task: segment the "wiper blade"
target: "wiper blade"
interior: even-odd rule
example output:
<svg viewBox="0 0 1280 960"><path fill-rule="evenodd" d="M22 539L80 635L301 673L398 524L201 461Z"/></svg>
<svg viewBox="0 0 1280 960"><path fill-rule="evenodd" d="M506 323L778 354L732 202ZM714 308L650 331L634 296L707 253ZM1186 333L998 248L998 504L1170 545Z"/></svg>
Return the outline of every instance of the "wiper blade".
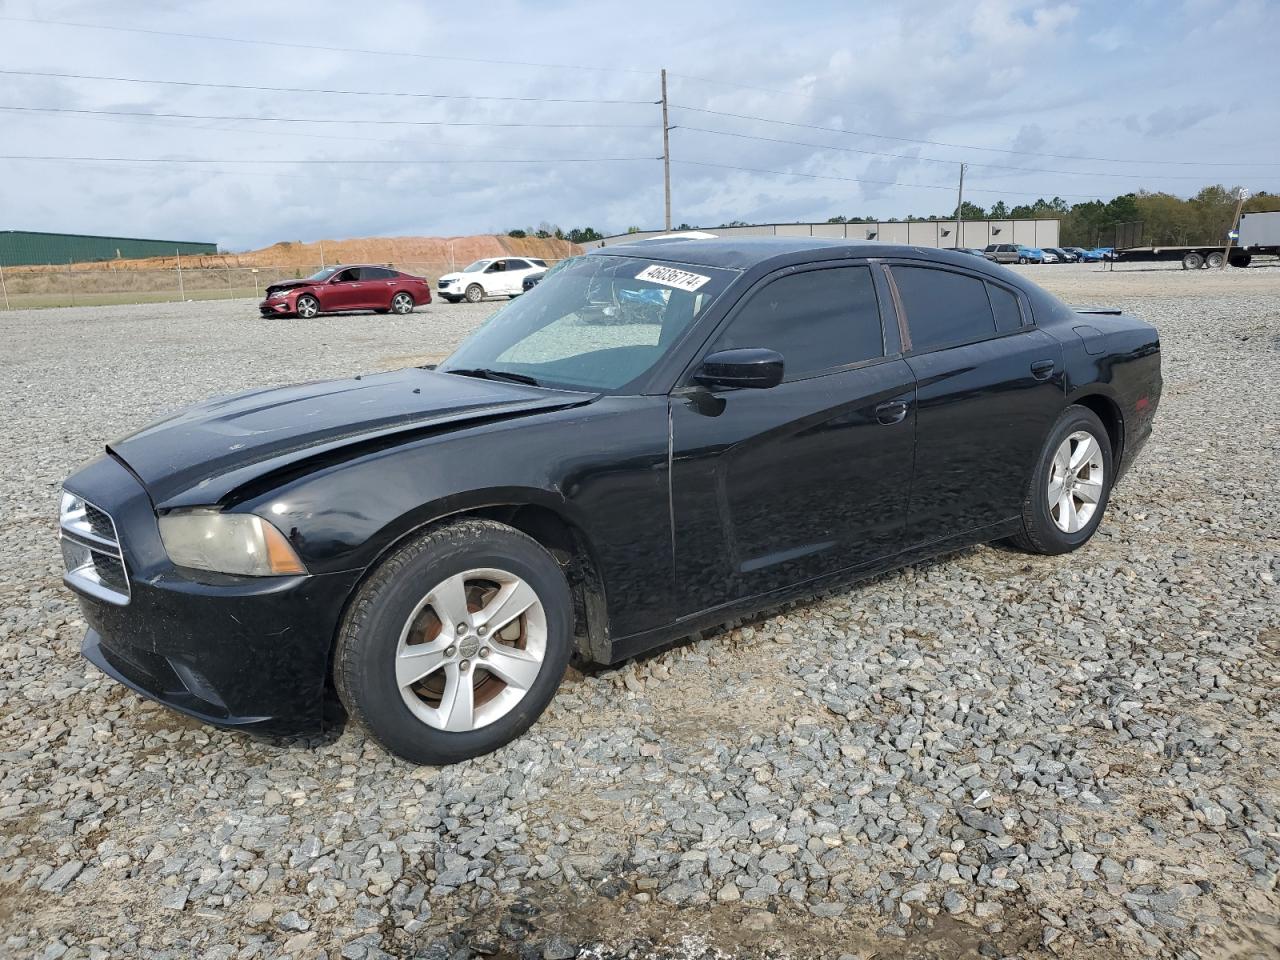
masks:
<svg viewBox="0 0 1280 960"><path fill-rule="evenodd" d="M450 369L444 372L457 375L496 380L502 380L535 386L540 386L539 382L533 377L517 373L486 368L466 368L462 369Z"/></svg>

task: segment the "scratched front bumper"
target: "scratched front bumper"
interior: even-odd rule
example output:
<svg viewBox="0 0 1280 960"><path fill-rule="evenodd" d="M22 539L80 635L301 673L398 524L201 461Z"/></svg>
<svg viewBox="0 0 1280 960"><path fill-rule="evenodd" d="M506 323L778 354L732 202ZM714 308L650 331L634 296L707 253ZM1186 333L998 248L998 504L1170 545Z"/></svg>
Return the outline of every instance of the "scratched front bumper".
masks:
<svg viewBox="0 0 1280 960"><path fill-rule="evenodd" d="M359 578L359 571L288 577L236 577L199 573L174 567L164 552L153 508L141 484L112 457L99 458L68 480L67 486L110 514L115 522L130 583L128 603L120 605L77 592L88 627L81 653L103 672L156 701L211 724L278 734L309 732L321 727L331 645L346 601Z"/></svg>

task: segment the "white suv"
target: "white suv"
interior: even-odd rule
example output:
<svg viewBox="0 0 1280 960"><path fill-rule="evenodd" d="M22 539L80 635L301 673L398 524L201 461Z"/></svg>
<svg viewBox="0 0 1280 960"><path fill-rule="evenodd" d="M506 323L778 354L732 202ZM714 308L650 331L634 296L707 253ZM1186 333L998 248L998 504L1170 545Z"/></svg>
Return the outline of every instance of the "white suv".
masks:
<svg viewBox="0 0 1280 960"><path fill-rule="evenodd" d="M458 272L446 274L438 279L438 295L447 301L455 303L465 298L469 302L476 303L489 296L518 296L523 292L522 281L529 274L548 269L545 260L536 258L512 257L480 259Z"/></svg>

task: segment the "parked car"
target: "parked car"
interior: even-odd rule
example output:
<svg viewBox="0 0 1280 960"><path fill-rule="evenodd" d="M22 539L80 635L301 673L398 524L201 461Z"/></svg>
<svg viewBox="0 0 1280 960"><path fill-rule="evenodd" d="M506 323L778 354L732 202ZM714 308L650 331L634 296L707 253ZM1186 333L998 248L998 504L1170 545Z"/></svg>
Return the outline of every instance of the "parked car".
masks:
<svg viewBox="0 0 1280 960"><path fill-rule="evenodd" d="M1116 259L1115 250L1111 247L1095 247L1091 252L1097 256L1099 260L1112 260Z"/></svg>
<svg viewBox="0 0 1280 960"><path fill-rule="evenodd" d="M1113 310L1075 312L1025 278L951 250L779 237L605 247L571 261L482 326L441 365L253 391L196 405L120 440L65 481L59 518L66 582L79 596L88 627L82 652L100 670L147 696L211 724L282 733L316 729L331 685L352 717L389 750L416 763L449 763L490 751L525 732L551 700L571 657L613 664L726 620L973 543L1007 539L1030 553L1063 554L1086 545L1102 520L1111 491L1146 443L1161 394L1160 343L1154 327Z"/></svg>
<svg viewBox="0 0 1280 960"><path fill-rule="evenodd" d="M1039 263L1043 261L1043 254L1037 249L1015 244L990 244L983 251L985 258L999 263Z"/></svg>
<svg viewBox="0 0 1280 960"><path fill-rule="evenodd" d="M318 314L360 310L370 310L379 313L409 314L415 306L431 303L431 290L427 280L385 267L371 265L332 266L304 279L275 282L268 286L259 308L262 316L295 316L308 320Z"/></svg>
<svg viewBox="0 0 1280 960"><path fill-rule="evenodd" d="M961 253L983 258L985 255L984 251L974 248L967 248L963 247L961 248L955 248Z"/></svg>
<svg viewBox="0 0 1280 960"><path fill-rule="evenodd" d="M443 275L437 282L437 290L443 299L455 303L465 299L469 302L479 302L489 296L518 296L522 291L522 280L533 272L545 271L547 267L545 260L531 257L501 257L478 260L459 271Z"/></svg>
<svg viewBox="0 0 1280 960"><path fill-rule="evenodd" d="M1082 262L1096 262L1103 259L1102 255L1092 250L1076 247L1070 247L1065 249L1077 255L1078 259Z"/></svg>
<svg viewBox="0 0 1280 960"><path fill-rule="evenodd" d="M1055 259L1051 261L1046 260L1046 262L1057 262L1066 263L1078 261L1078 256L1065 248L1048 247L1043 249L1046 255L1052 255Z"/></svg>
<svg viewBox="0 0 1280 960"><path fill-rule="evenodd" d="M558 261L545 271L538 271L527 275L522 282L523 284L523 292L528 292L547 276L552 275L570 263L577 259L577 257L568 257Z"/></svg>

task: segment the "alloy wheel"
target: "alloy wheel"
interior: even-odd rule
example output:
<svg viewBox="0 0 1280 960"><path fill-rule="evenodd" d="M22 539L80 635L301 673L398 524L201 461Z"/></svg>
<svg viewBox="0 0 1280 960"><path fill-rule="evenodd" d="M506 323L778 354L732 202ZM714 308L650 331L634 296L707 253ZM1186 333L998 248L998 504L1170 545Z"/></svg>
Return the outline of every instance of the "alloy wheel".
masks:
<svg viewBox="0 0 1280 960"><path fill-rule="evenodd" d="M297 312L299 316L305 319L310 319L315 317L319 310L318 302L313 298L304 296L300 298L297 303Z"/></svg>
<svg viewBox="0 0 1280 960"><path fill-rule="evenodd" d="M411 297L406 293L399 293L393 298L392 305L392 309L398 314L407 314L412 310L413 304Z"/></svg>
<svg viewBox="0 0 1280 960"><path fill-rule="evenodd" d="M432 588L409 615L398 642L395 662L396 684L406 705L421 722L435 729L463 733L481 728L506 715L521 701L539 675L547 651L547 619L541 600L531 586L518 576L500 569L482 568L455 574Z"/></svg>
<svg viewBox="0 0 1280 960"><path fill-rule="evenodd" d="M1096 438L1088 431L1076 431L1069 435L1059 446L1053 457L1047 488L1047 501L1051 518L1059 530L1066 533L1077 533L1091 522L1102 496L1104 487L1104 464L1102 450Z"/></svg>

